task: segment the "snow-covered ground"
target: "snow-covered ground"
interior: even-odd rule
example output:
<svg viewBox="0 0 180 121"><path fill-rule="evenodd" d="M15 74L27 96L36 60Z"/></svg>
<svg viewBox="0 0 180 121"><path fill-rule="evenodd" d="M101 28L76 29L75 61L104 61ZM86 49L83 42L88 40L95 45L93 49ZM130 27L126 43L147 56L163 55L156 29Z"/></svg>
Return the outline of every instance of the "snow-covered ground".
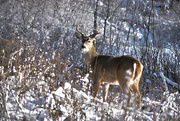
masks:
<svg viewBox="0 0 180 121"><path fill-rule="evenodd" d="M153 100L148 97L142 97L142 107L139 109L137 109L134 103L135 101L134 96L131 100L132 105L125 110L123 106L125 102L124 99L120 100L118 95L114 98L112 102L106 103L102 102L102 99L96 98L94 100L91 94L87 94L81 90L78 90L72 87L72 85L68 82L64 83L64 87L60 87L53 91L49 91L50 87L46 81L41 81L37 83L31 81L31 87L25 87L23 92L21 88L18 89L16 83L17 79L13 76L11 76L1 83L2 88L3 86L3 91L5 94L5 101L7 113L7 119L20 120L43 120L47 121L56 120L120 120L135 121L139 120L152 121L156 120L157 121L170 120L175 121L180 119L180 94L178 91L173 93L168 93L168 87L163 94L163 98L160 100ZM171 81L160 73L165 85ZM81 80L87 82L89 76L87 76Z"/></svg>

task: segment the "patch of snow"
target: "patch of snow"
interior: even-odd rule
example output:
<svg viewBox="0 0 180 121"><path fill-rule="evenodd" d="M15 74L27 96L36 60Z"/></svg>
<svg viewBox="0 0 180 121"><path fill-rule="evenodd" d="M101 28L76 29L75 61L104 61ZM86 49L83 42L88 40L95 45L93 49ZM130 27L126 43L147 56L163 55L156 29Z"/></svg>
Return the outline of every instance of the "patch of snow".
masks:
<svg viewBox="0 0 180 121"><path fill-rule="evenodd" d="M71 89L71 84L67 82L66 82L64 86L64 89L69 90Z"/></svg>

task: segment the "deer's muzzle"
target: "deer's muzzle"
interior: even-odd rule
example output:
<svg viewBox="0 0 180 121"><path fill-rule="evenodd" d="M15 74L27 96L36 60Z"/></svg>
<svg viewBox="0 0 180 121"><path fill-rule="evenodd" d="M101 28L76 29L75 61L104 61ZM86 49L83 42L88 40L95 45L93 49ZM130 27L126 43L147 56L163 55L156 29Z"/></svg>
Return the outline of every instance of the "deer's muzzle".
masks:
<svg viewBox="0 0 180 121"><path fill-rule="evenodd" d="M80 47L83 49L87 48L83 45Z"/></svg>

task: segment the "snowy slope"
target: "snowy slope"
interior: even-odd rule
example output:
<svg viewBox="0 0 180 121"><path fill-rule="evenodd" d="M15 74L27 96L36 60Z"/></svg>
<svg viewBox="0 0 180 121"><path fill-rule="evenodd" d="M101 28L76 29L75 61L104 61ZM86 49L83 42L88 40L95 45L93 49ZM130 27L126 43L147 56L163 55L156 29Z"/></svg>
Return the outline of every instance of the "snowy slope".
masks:
<svg viewBox="0 0 180 121"><path fill-rule="evenodd" d="M8 116L9 117L19 120L25 119L28 120L55 120L53 119L60 120L70 120L68 119L77 120L100 120L104 119L109 120L129 120L127 121L145 120L150 121L155 120L159 121L166 120L177 120L180 118L179 113L180 108L178 103L180 96L179 92L168 94L164 93L164 100L159 101L155 101L148 98L143 98L142 102L143 109L138 110L134 107L129 107L126 113L122 106L124 102L116 102L108 104L101 101L103 100L95 99L95 104L91 95L88 95L81 91L76 90L75 88L71 88L71 84L67 83L66 82L64 88L60 87L56 90L46 94L47 98L42 96L38 97L34 97L32 91L30 90L24 94L25 98L22 98L20 102L18 101L18 97L16 97L15 92L8 90L10 94L10 97L7 96L6 101ZM46 85L45 81L44 83L38 84L36 85L39 86Z"/></svg>

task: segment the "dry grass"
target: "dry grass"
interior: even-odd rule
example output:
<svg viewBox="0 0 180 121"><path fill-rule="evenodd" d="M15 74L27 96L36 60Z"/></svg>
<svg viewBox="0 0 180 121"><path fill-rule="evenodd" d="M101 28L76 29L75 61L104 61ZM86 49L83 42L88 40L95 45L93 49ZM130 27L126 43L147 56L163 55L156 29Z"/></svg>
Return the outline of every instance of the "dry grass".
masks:
<svg viewBox="0 0 180 121"><path fill-rule="evenodd" d="M34 119L43 120L42 115L48 119L59 120L59 118L65 115L61 108L62 105L68 108L72 109L68 115L65 120L76 120L81 119L86 120L87 116L86 114L86 110L92 110L101 117L102 120L117 120L117 117L112 117L113 113L113 110L117 108L120 109L118 114L121 119L131 115L130 114L124 115L120 114L123 102L123 101L119 94L120 90L119 86L114 86L110 87L110 92L108 97L108 101L109 107L104 108L103 104L97 100L96 104L92 104L86 100L88 99L81 95L80 98L77 98L79 92L92 96L91 91L92 85L91 81L87 82L82 79L78 75L85 75L86 71L80 64L75 65L64 58L67 58L65 53L59 49L46 51L41 50L41 48L34 44L32 44L32 41L25 42L24 40L17 40L13 39L7 40L0 37L0 51L1 49L0 58L1 62L0 69L0 73L1 85L0 89L2 93L1 96L1 106L3 110L0 111L2 119L25 120L36 120ZM147 82L146 76L142 78L140 86L142 97L148 97L153 100L158 101L165 103L168 96L164 94L165 88L162 79L157 75L151 74L153 75L149 75L149 80L152 82ZM15 111L23 115L23 116L14 115L12 112L8 113L8 107L5 106L10 102L15 106ZM65 98L60 98L54 93L60 86L66 91L62 93L65 94ZM47 115L41 113L40 111L38 115L32 116L31 113L22 113L27 108L32 112L36 111L44 109ZM159 106L159 108L163 108L162 105L151 104L149 105L144 105L143 109L149 108L153 110L150 112L157 112L158 109L154 110L152 109L156 106ZM64 89L65 82L71 83L71 90ZM100 100L102 97L102 90L101 88L97 96ZM138 112L136 112L138 116L133 118L140 119L140 116L145 115ZM34 99L31 103L30 97ZM28 99L30 102L23 102ZM154 119L156 119L156 113L154 115ZM75 88L76 89L80 92L74 91ZM133 112L133 110L128 110L129 112ZM78 59L78 63L82 63ZM174 119L174 117L170 117L170 119ZM49 97L52 93L52 98ZM166 118L160 117L164 120ZM141 101L144 102L145 100Z"/></svg>

